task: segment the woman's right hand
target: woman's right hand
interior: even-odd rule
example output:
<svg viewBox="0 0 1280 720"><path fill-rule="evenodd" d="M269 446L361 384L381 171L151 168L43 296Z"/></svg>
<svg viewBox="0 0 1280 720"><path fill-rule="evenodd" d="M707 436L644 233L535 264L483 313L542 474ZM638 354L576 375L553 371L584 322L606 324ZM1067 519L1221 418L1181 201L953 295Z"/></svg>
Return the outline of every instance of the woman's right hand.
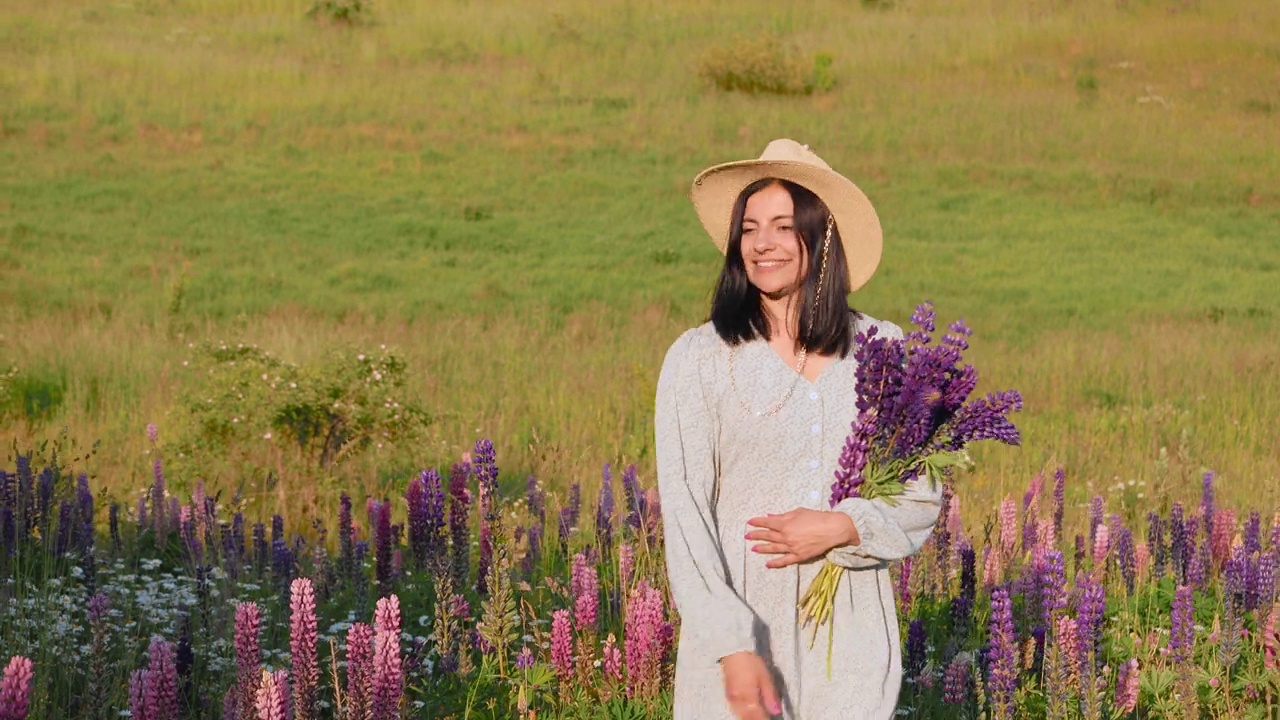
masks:
<svg viewBox="0 0 1280 720"><path fill-rule="evenodd" d="M758 654L748 651L741 651L724 657L720 661L724 677L725 695L732 711L739 720L764 720L781 714L780 701L771 676L764 661Z"/></svg>

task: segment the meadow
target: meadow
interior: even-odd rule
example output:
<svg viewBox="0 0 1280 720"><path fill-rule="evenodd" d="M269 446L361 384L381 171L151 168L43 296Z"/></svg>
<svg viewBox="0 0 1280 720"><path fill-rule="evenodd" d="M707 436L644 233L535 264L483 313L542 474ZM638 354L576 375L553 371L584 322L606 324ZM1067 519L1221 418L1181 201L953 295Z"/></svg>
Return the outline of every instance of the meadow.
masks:
<svg viewBox="0 0 1280 720"><path fill-rule="evenodd" d="M652 392L664 351L684 328L703 322L719 261L684 196L700 168L755 155L775 136L811 145L874 201L886 231L885 257L876 276L851 305L904 326L913 308L926 297L945 319L962 315L976 331L970 356L983 373L982 389L1019 388L1021 448L982 448L960 487L967 508L994 508L1031 478L1064 466L1068 528L1085 528L1094 495L1130 524L1200 499L1203 471L1217 471L1217 503L1265 517L1280 504L1280 9L1274 2L378 2L357 23L308 18L306 2L137 0L109 3L0 0L0 422L11 467L33 449L38 462L57 449L64 470L93 482L98 523L111 502L130 509L152 486L152 460L163 455L175 497L189 498L197 483L254 519L279 514L291 531L335 525L340 495L397 497L423 467L449 468L480 436L502 449L503 493L514 496L532 474L558 503L573 483L591 498L600 488L601 466L634 464L643 483L653 482ZM309 409L328 391L374 408L362 416L363 436L331 456L296 422L280 432L281 395L256 391L246 397L231 382L246 382L247 359L231 371L223 346L308 392ZM780 95L719 90L706 76L711 59L738 50L763 63L812 65L827 56L831 84L809 94ZM349 380L372 360L387 372L387 410ZM144 427L160 427L160 444L148 442Z"/></svg>

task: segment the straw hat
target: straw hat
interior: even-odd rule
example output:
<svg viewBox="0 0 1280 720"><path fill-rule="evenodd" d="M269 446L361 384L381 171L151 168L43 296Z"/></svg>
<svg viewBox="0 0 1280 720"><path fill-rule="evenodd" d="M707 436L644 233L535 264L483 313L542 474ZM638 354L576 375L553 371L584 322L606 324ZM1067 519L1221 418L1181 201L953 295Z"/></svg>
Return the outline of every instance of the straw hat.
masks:
<svg viewBox="0 0 1280 720"><path fill-rule="evenodd" d="M817 195L831 211L840 234L847 261L850 292L857 290L869 280L878 266L882 251L882 229L874 208L863 192L852 182L832 169L807 146L788 139L778 139L769 143L758 159L731 162L713 166L700 172L693 181L690 197L702 224L721 253L726 253L734 204L743 189L757 180L773 177L795 182Z"/></svg>

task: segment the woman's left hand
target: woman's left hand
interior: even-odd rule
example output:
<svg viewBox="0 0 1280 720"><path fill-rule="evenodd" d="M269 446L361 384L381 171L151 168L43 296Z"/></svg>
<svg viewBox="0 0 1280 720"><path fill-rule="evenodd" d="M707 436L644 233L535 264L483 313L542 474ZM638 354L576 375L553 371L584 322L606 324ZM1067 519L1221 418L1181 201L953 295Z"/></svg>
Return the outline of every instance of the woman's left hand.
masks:
<svg viewBox="0 0 1280 720"><path fill-rule="evenodd" d="M825 555L832 548L850 544L858 544L859 536L851 518L842 512L797 508L784 513L751 518L747 524L760 529L748 531L744 537L748 540L765 541L752 547L753 552L778 555L764 563L769 568L781 568Z"/></svg>

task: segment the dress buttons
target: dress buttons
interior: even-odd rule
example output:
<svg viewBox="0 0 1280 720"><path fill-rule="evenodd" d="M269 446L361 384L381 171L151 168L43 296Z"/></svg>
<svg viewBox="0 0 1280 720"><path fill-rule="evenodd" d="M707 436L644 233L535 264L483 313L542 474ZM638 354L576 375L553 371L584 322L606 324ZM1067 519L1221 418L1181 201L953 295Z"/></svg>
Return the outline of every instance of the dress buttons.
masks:
<svg viewBox="0 0 1280 720"><path fill-rule="evenodd" d="M821 428L820 424L813 424L811 427L811 433L815 435L819 434Z"/></svg>
<svg viewBox="0 0 1280 720"><path fill-rule="evenodd" d="M811 459L809 462L809 467L814 469L818 468L819 464L819 459Z"/></svg>
<svg viewBox="0 0 1280 720"><path fill-rule="evenodd" d="M817 490L813 490L810 494L810 498L815 501L819 499L821 493Z"/></svg>
<svg viewBox="0 0 1280 720"><path fill-rule="evenodd" d="M809 396L810 400L817 400L819 395L817 391L810 391Z"/></svg>

